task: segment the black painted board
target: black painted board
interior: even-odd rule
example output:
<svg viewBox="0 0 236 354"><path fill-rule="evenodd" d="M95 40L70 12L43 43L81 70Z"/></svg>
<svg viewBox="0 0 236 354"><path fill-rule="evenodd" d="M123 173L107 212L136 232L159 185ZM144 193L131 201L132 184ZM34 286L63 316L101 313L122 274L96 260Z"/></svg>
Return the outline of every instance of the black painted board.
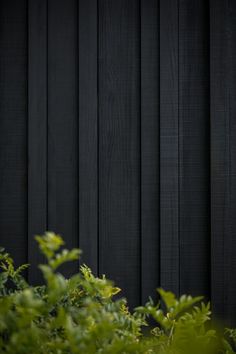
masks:
<svg viewBox="0 0 236 354"><path fill-rule="evenodd" d="M39 271L37 271L37 265L43 260L38 249L34 238L35 234L43 234L47 229L47 0L29 0L28 5L28 261L31 265L28 273L30 283L37 283L39 276Z"/></svg>
<svg viewBox="0 0 236 354"><path fill-rule="evenodd" d="M48 229L62 234L68 248L74 247L78 247L78 154L78 115L77 64L78 41L77 4L76 0L49 0L48 5ZM66 265L66 270L65 274L69 275L77 270L78 266L76 263Z"/></svg>
<svg viewBox="0 0 236 354"><path fill-rule="evenodd" d="M156 289L159 285L160 265L160 250L159 217L160 213L159 206L159 148L160 144L159 139L159 111L160 107L159 96L159 4L157 0L142 0L141 3L141 266L141 300L143 304L147 301L149 296L156 297Z"/></svg>
<svg viewBox="0 0 236 354"><path fill-rule="evenodd" d="M98 129L97 75L97 7L97 0L86 0L88 1L79 0L78 19L78 44L79 56L78 60L79 70L78 78L79 82L79 92L78 96L79 102L79 144L78 148L79 158L79 245L83 252L81 261L89 265L96 274L98 267L98 137L97 133Z"/></svg>
<svg viewBox="0 0 236 354"><path fill-rule="evenodd" d="M161 285L164 289L174 291L177 295L179 292L179 163L179 136L178 75L178 70L179 66L178 59L178 0L160 0L160 250L161 256L160 275Z"/></svg>
<svg viewBox="0 0 236 354"><path fill-rule="evenodd" d="M180 259L180 293L191 293L196 296L200 294L209 298L210 292L210 130L209 79L210 75L209 64L209 6L206 0L181 0L179 6L179 227Z"/></svg>
<svg viewBox="0 0 236 354"><path fill-rule="evenodd" d="M0 108L0 216L0 243L14 258L18 265L27 262L27 6L26 1L8 0L0 1Z"/></svg>
<svg viewBox="0 0 236 354"><path fill-rule="evenodd" d="M140 179L140 72L140 9L138 0L125 1L107 0L100 0L99 5L99 272L104 273L123 289L123 295L127 296L131 307L138 305L140 301Z"/></svg>
<svg viewBox="0 0 236 354"><path fill-rule="evenodd" d="M235 239L236 229L235 215L236 207L236 134L236 126L235 121L236 105L235 101L236 89L236 73L235 69L236 55L235 41L236 39L236 3L232 1L225 2L217 0L218 1L211 1L210 25L211 33L210 41L211 45L211 229L212 233L211 236L212 296L213 309L216 316L224 319L227 325L235 326L236 322L235 316L236 306L236 270L235 251L236 243Z"/></svg>

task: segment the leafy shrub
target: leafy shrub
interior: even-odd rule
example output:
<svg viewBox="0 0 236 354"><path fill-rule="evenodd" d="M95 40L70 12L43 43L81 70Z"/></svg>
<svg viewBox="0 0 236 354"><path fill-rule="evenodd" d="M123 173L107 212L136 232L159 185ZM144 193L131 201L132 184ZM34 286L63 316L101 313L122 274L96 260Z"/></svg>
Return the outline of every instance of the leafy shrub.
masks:
<svg viewBox="0 0 236 354"><path fill-rule="evenodd" d="M234 353L231 345L236 341L236 330L226 330L228 341L218 334L210 326L210 305L203 303L201 297L182 296L179 300L171 292L167 292L162 289L158 289L162 302L155 305L151 299L146 305L138 307L132 314L128 309L126 300L121 298L113 300L113 296L119 293L120 289L104 277L95 277L86 265L80 266L80 272L69 279L65 279L58 271L58 267L67 262L77 260L81 252L77 249L70 250L61 249L64 243L61 237L48 231L45 235L36 237L41 251L47 260L46 264L40 266L46 285L33 287L29 285L21 274L29 265L24 265L15 269L13 259L2 248L0 254L0 266L2 271L0 275L0 353L13 354L77 354L104 353L108 354L125 353L174 353L178 354L221 353L230 354Z"/></svg>

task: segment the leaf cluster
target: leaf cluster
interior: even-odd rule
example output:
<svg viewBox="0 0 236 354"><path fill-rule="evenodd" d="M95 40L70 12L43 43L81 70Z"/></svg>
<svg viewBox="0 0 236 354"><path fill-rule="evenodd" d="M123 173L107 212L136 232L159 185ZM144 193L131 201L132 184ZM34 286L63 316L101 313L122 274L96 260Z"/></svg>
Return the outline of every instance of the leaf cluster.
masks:
<svg viewBox="0 0 236 354"><path fill-rule="evenodd" d="M11 354L91 354L95 353L108 354L128 353L193 354L210 354L217 353L234 354L233 347L236 341L235 329L227 329L224 337L211 327L211 315L210 304L202 303L202 297L181 296L178 300L173 293L158 289L160 300L156 305L151 299L144 305L130 312L125 298L119 297L120 289L104 276L96 277L88 266L82 265L77 273L67 280L57 269L65 263L78 260L81 253L78 249L66 250L61 236L47 231L43 236L36 236L36 240L47 262L39 266L43 275L45 284L41 286L32 286L25 281L24 273L28 265L16 268L13 260L4 249L0 249L0 353Z"/></svg>

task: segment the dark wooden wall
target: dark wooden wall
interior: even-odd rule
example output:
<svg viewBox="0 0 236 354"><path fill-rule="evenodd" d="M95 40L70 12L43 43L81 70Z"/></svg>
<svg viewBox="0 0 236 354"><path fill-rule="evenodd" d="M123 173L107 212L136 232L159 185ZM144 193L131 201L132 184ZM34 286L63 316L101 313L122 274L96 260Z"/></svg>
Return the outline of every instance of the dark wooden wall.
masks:
<svg viewBox="0 0 236 354"><path fill-rule="evenodd" d="M32 266L28 276L32 283L40 279L35 267L40 259L33 235L48 230L59 232L64 236L68 247L80 246L84 252L83 261L87 262L97 274L105 273L122 287L132 307L155 294L155 287L160 286L181 293L203 294L212 301L214 310L228 322L235 322L236 304L236 50L236 2L231 0L40 0L0 0L0 235L0 241L14 256L17 263L30 262ZM68 276L77 269L77 264L66 267L65 272Z"/></svg>

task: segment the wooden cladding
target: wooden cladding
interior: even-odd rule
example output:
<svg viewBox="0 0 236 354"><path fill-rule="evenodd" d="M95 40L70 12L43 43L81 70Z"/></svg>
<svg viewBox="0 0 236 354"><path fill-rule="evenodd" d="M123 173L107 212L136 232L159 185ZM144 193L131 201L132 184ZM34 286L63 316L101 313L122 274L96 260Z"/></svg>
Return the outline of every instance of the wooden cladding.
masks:
<svg viewBox="0 0 236 354"><path fill-rule="evenodd" d="M34 283L41 280L36 266L41 260L33 236L50 229L63 235L68 247L80 247L85 251L82 259L98 274L104 273L122 287L132 307L146 301L149 295L155 296L155 288L161 286L179 293L203 294L212 301L215 312L233 324L236 305L236 265L234 252L236 241L236 122L236 46L236 3L232 0L128 0L3 0L0 5L0 197L0 241L15 258L17 263L30 262L32 266L29 271L29 280ZM72 264L62 270L67 276L78 270L78 264Z"/></svg>

